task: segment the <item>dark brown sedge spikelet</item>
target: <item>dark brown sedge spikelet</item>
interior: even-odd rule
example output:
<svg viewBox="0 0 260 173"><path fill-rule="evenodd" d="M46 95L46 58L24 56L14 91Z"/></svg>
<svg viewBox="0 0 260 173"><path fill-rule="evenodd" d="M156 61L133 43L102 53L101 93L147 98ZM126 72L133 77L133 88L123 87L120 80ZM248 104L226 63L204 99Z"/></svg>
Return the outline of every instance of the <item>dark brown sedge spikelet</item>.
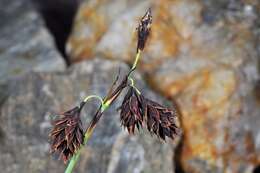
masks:
<svg viewBox="0 0 260 173"><path fill-rule="evenodd" d="M172 139L174 139L176 135L178 135L180 131L175 121L176 115L176 111L171 110L155 102L145 98L142 98L142 102L144 115L146 117L147 121L147 128L150 132L152 134L156 134L160 139L165 140L167 136L168 137Z"/></svg>
<svg viewBox="0 0 260 173"><path fill-rule="evenodd" d="M145 46L145 44L149 35L150 35L152 21L151 8L149 8L145 15L142 18L137 28L138 36L137 51L139 50L143 50Z"/></svg>
<svg viewBox="0 0 260 173"><path fill-rule="evenodd" d="M142 108L140 95L139 95L133 87L130 87L125 97L124 98L121 108L120 118L121 120L121 124L129 130L127 131L131 134L134 134L135 128L136 126L138 130L142 125L143 120L143 116L141 108Z"/></svg>
<svg viewBox="0 0 260 173"><path fill-rule="evenodd" d="M84 135L83 132L82 123L80 117L80 113L81 109L80 107L76 107L60 115L59 119L53 122L53 128L50 134L51 140L52 140L51 147L51 152L53 153L55 152L60 153L60 158L62 158L65 164L80 147L83 142Z"/></svg>

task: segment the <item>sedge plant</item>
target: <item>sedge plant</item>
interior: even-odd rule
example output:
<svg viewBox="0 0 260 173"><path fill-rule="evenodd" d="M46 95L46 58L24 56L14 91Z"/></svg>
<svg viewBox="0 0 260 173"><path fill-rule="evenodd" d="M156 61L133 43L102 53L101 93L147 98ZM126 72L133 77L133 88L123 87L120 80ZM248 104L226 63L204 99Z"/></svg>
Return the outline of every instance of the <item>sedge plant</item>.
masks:
<svg viewBox="0 0 260 173"><path fill-rule="evenodd" d="M165 141L166 137L173 139L180 133L179 128L176 124L176 110L172 110L163 106L156 102L144 97L134 84L134 79L130 76L135 70L139 61L144 48L151 31L152 20L151 9L149 9L141 19L137 28L137 48L134 62L128 74L123 77L122 81L118 82L119 77L118 75L107 94L104 98L94 95L87 96L79 105L59 115L57 119L53 123L53 127L50 133L51 143L51 153L58 152L65 163L68 163L66 168L65 173L72 173L75 166L80 156L80 153L91 137L96 126L103 114L114 102L125 88L128 88L120 109L120 116L121 124L127 129L129 133L133 134L136 129L146 127L151 134L157 135L161 139ZM85 131L83 129L80 114L81 110L88 101L94 98L100 100L100 105L88 127Z"/></svg>

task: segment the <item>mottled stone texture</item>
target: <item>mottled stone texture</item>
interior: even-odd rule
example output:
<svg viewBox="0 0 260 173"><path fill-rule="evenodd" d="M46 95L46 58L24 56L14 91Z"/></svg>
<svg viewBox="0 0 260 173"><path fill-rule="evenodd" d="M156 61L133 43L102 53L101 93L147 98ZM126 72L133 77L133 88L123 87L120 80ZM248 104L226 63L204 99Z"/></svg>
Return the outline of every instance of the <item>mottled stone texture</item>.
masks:
<svg viewBox="0 0 260 173"><path fill-rule="evenodd" d="M64 70L65 64L62 59L59 53L56 49L52 38L44 25L43 21L37 13L33 9L31 5L28 0L11 0L1 0L0 13L0 63L0 82L10 78L13 78L30 71L59 71Z"/></svg>
<svg viewBox="0 0 260 173"><path fill-rule="evenodd" d="M80 102L86 95L97 94L104 97L112 82L114 77L117 73L119 67L123 75L128 69L127 65L117 62L113 62L106 60L97 58L94 60L84 62L74 66L64 73L52 74L54 73L33 73L27 74L15 81L11 80L8 84L8 95L1 104L0 117L0 169L7 173L63 172L64 168L63 162L57 160L57 157L52 157L49 152L48 134L51 128L50 122L55 114L70 109ZM121 96L117 102L104 114L97 126L92 137L83 152L75 172L104 173L139 173L143 172L156 173L166 173L173 172L173 147L172 140L165 143L159 141L156 137L152 137L144 130L134 136L129 136L126 131L120 127L120 119L119 114L116 110L122 102L123 96ZM84 127L90 121L96 110L99 103L94 100L87 104L82 113L83 117ZM143 92L145 96L151 99L156 100L162 103L164 101L148 89L141 80L140 75L135 75L138 80L137 85Z"/></svg>
<svg viewBox="0 0 260 173"><path fill-rule="evenodd" d="M145 76L150 85L165 96L176 99L182 113L181 120L184 133L179 160L184 171L201 173L212 172L252 172L255 167L260 164L260 122L259 87L259 73L257 68L259 52L257 48L259 41L259 1L249 0L243 0L235 1L231 0L223 1L171 0L137 1L126 9L121 7L116 15L106 15L106 9L110 9L114 1L100 1L90 0L85 2L78 14L73 33L68 44L68 50L74 62L85 58L91 58L93 54L100 54L110 59L119 59L128 62L132 62L136 46L134 31L140 17L151 4L153 8L153 16L152 36L149 41L140 65L139 69Z"/></svg>

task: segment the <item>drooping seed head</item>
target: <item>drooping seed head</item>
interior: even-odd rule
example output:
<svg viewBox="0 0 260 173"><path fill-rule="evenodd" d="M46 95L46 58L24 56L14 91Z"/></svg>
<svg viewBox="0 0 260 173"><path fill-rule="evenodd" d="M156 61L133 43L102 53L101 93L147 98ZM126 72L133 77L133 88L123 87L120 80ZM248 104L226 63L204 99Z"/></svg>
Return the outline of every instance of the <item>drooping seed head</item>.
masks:
<svg viewBox="0 0 260 173"><path fill-rule="evenodd" d="M65 164L80 147L83 143L84 134L83 133L82 123L80 117L80 110L82 110L78 107L76 107L72 109L61 114L59 118L53 122L53 128L50 133L51 141L52 141L51 146L51 153L52 153L56 152L60 154L60 158L62 158Z"/></svg>
<svg viewBox="0 0 260 173"><path fill-rule="evenodd" d="M143 113L147 120L147 126L148 132L149 130L151 134L156 134L160 139L165 140L167 136L168 137L172 139L174 139L180 132L180 130L176 123L176 111L172 110L169 109L151 100L145 98L144 97L142 101L143 109Z"/></svg>
<svg viewBox="0 0 260 173"><path fill-rule="evenodd" d="M142 128L143 120L143 116L141 108L140 96L133 87L130 87L125 97L124 98L121 108L121 110L120 117L122 126L126 127L127 128L129 133L134 134L136 126L138 130L141 126Z"/></svg>

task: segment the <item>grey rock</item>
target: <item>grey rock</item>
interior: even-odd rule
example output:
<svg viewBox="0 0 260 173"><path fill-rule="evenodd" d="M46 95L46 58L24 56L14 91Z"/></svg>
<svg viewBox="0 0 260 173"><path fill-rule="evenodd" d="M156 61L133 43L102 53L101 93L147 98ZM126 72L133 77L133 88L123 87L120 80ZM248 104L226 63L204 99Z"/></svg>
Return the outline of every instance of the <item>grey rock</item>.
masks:
<svg viewBox="0 0 260 173"><path fill-rule="evenodd" d="M17 80L11 80L8 84L8 95L4 100L0 112L0 169L7 173L63 172L65 167L62 161L58 161L57 157L50 156L49 149L48 133L51 131L51 121L54 117L55 113L67 110L78 104L86 95L97 94L104 97L113 81L113 77L118 73L118 68L121 68L121 74L125 73L129 69L125 63L113 62L97 58L92 61L86 61L80 64L74 66L65 72L55 74L51 73L35 72L24 75ZM173 149L175 145L171 141L161 142L155 137L151 137L145 130L130 136L120 125L119 114L116 110L120 105L123 100L123 93L111 108L107 110L99 122L90 141L83 151L75 172L82 173L84 172L95 173L166 173L173 172ZM146 97L159 102L165 102L162 98L155 94L145 86L139 74L135 75L137 81L137 87L143 92ZM90 121L98 106L98 102L94 100L87 104L82 113L83 117L84 127Z"/></svg>
<svg viewBox="0 0 260 173"><path fill-rule="evenodd" d="M65 65L60 55L56 49L52 38L44 25L43 21L37 13L33 9L29 1L25 0L16 0L12 1L4 0L2 3L6 5L1 5L0 10L0 63L0 81L19 76L19 75L29 71L57 71L64 70Z"/></svg>
<svg viewBox="0 0 260 173"><path fill-rule="evenodd" d="M257 20L258 11L260 1L253 1L233 0L221 0L217 1L211 0L204 0L202 1L204 8L202 12L202 17L204 21L205 22L209 24L213 24L222 20L237 21L244 22L248 24L253 26Z"/></svg>

